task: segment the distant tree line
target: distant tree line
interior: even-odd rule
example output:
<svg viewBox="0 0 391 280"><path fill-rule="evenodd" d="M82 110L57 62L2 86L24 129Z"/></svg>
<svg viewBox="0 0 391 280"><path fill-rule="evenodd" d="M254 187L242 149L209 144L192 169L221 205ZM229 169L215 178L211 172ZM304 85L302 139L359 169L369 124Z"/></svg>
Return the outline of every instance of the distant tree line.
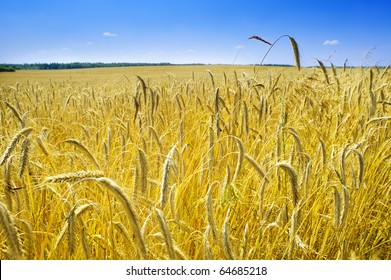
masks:
<svg viewBox="0 0 391 280"><path fill-rule="evenodd" d="M99 62L95 63L85 62L74 62L72 63L34 63L26 64L28 63L22 64L4 64L0 65L0 71L6 71L7 68L9 71L22 70L48 70L69 69L93 68L112 67L118 67L141 66L162 66L170 65L172 64L163 62L161 63L103 63Z"/></svg>
<svg viewBox="0 0 391 280"><path fill-rule="evenodd" d="M0 72L15 72L15 69L12 67L4 65L0 65Z"/></svg>

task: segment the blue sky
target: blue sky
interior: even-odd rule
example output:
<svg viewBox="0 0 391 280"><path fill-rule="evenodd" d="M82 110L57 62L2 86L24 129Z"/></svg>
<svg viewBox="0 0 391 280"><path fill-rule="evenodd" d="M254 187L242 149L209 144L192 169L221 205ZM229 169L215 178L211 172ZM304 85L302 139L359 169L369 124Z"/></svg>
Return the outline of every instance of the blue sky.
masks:
<svg viewBox="0 0 391 280"><path fill-rule="evenodd" d="M366 66L391 64L391 1L358 1L332 0L328 1L238 0L191 0L187 1L171 0L128 0L73 0L59 1L37 0L33 1L9 0L0 0L0 63L67 62L147 62L249 64L259 63L269 47L257 41L247 39L254 34L272 42L282 35L287 34L295 38L299 45L303 66L317 65L316 59L340 65L347 59L350 66L366 65ZM264 62L275 64L294 64L292 50L288 39L284 38L277 43Z"/></svg>

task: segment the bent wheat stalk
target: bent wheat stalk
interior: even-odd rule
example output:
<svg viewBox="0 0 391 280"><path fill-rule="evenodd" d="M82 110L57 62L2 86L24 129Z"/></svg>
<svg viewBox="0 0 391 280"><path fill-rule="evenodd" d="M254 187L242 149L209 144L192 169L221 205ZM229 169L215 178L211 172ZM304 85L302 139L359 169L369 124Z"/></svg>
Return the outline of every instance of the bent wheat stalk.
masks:
<svg viewBox="0 0 391 280"><path fill-rule="evenodd" d="M265 43L270 45L270 46L268 50L264 56L260 64L261 65L262 65L265 59L271 50L274 46L280 39L284 37L288 37L290 41L293 51L296 65L299 71L300 71L301 67L300 56L300 54L297 42L296 41L294 38L288 35L283 35L281 36L271 44L265 40L259 37L254 35L248 39L256 39L261 41ZM259 68L255 74L255 77L257 73Z"/></svg>

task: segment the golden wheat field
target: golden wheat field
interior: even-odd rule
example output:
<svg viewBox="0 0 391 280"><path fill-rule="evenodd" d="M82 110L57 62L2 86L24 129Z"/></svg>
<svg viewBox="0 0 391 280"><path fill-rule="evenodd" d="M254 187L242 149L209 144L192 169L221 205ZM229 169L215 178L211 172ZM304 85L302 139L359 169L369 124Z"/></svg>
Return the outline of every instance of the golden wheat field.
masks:
<svg viewBox="0 0 391 280"><path fill-rule="evenodd" d="M256 75L252 66L170 66L41 71L20 71L0 74L0 166L1 170L0 213L0 259L7 259L264 259L301 259L312 260L335 259L391 259L391 69L385 68L306 68L299 71L295 68L258 67Z"/></svg>

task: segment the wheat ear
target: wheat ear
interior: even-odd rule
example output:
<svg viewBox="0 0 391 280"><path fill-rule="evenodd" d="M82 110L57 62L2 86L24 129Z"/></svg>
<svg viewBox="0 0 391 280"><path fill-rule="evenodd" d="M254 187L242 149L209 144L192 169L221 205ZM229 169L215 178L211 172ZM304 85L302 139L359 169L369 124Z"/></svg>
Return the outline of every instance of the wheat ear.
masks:
<svg viewBox="0 0 391 280"><path fill-rule="evenodd" d="M139 160L141 172L141 189L142 193L145 193L147 186L147 180L148 168L146 155L144 151L138 148Z"/></svg>
<svg viewBox="0 0 391 280"><path fill-rule="evenodd" d="M70 211L67 218L68 232L68 248L70 256L72 256L73 255L76 248L76 224L75 205Z"/></svg>
<svg viewBox="0 0 391 280"><path fill-rule="evenodd" d="M104 176L104 173L101 171L77 171L79 172L65 173L53 176L46 177L45 181L43 182L48 183L61 183L66 182L73 183L80 180L90 178L99 178Z"/></svg>
<svg viewBox="0 0 391 280"><path fill-rule="evenodd" d="M336 227L339 228L341 224L341 202L340 195L336 186L333 186L334 190L334 222Z"/></svg>
<svg viewBox="0 0 391 280"><path fill-rule="evenodd" d="M327 71L322 61L321 61L317 59L319 65L321 69L324 74L327 84L330 84L329 78L327 72Z"/></svg>
<svg viewBox="0 0 391 280"><path fill-rule="evenodd" d="M207 217L210 228L212 232L213 239L214 239L216 243L218 241L218 237L217 229L213 214L212 197L212 190L213 184L211 184L207 192L206 199Z"/></svg>
<svg viewBox="0 0 391 280"><path fill-rule="evenodd" d="M343 212L341 214L341 221L340 225L343 226L346 220L349 208L349 194L347 189L343 184L342 186L343 193L344 199L344 203Z"/></svg>
<svg viewBox="0 0 391 280"><path fill-rule="evenodd" d="M75 139L68 139L64 141L64 142L72 144L81 149L95 165L99 170L100 168L100 167L97 161L90 151L88 150L86 146L85 146L79 141Z"/></svg>
<svg viewBox="0 0 391 280"><path fill-rule="evenodd" d="M21 156L19 174L18 172L19 178L21 178L28 165L29 151L30 145L30 141L27 137L23 142L22 145Z"/></svg>
<svg viewBox="0 0 391 280"><path fill-rule="evenodd" d="M83 180L91 180L97 182L109 190L118 198L125 209L130 222L133 233L137 241L140 252L143 258L145 259L147 254L146 247L144 240L141 234L140 227L137 219L137 215L128 197L122 188L118 186L116 182L109 178L103 177L99 178L87 178Z"/></svg>
<svg viewBox="0 0 391 280"><path fill-rule="evenodd" d="M11 110L19 121L20 121L22 128L24 127L25 123L25 122L21 116L20 115L17 109L11 105L11 104L6 101L5 102L5 103L10 110L11 108Z"/></svg>
<svg viewBox="0 0 391 280"><path fill-rule="evenodd" d="M25 253L25 257L27 260L31 260L34 258L35 250L35 242L33 233L32 229L30 225L27 221L23 220L19 220L19 221L23 227L25 236L26 243L24 253Z"/></svg>
<svg viewBox="0 0 391 280"><path fill-rule="evenodd" d="M22 259L22 255L23 255L19 238L17 231L14 226L12 222L12 220L10 214L5 206L0 202L0 225L3 229L5 233L8 243L9 248L10 248L12 253L12 257L16 259Z"/></svg>
<svg viewBox="0 0 391 280"><path fill-rule="evenodd" d="M159 209L155 209L159 223L160 226L165 240L166 245L170 258L174 260L176 257L173 242L172 237L170 232L165 218L163 212Z"/></svg>
<svg viewBox="0 0 391 280"><path fill-rule="evenodd" d="M229 236L229 225L228 221L230 210L230 208L229 208L226 215L223 225L222 232L223 245L225 254L227 259L235 260L235 258L230 241Z"/></svg>
<svg viewBox="0 0 391 280"><path fill-rule="evenodd" d="M12 152L15 148L18 142L22 136L24 136L26 137L31 133L32 129L33 128L24 128L15 135L6 149L2 156L0 160L0 165L3 165L11 154Z"/></svg>
<svg viewBox="0 0 391 280"><path fill-rule="evenodd" d="M352 151L357 154L359 163L359 185L360 187L363 181L364 173L365 164L364 166L364 158L361 152L356 149L353 149Z"/></svg>
<svg viewBox="0 0 391 280"><path fill-rule="evenodd" d="M241 258L242 260L246 258L248 249L249 232L249 227L248 223L246 223L244 231L243 241L242 256Z"/></svg>
<svg viewBox="0 0 391 280"><path fill-rule="evenodd" d="M213 255L211 246L209 240L210 226L208 225L204 233L204 259L209 260L213 260Z"/></svg>
<svg viewBox="0 0 391 280"><path fill-rule="evenodd" d="M257 171L266 181L267 182L269 183L270 182L266 174L262 169L258 163L256 162L254 158L253 158L249 155L245 153L244 156L244 158L250 162L251 164Z"/></svg>
<svg viewBox="0 0 391 280"><path fill-rule="evenodd" d="M206 71L210 74L209 75L212 83L213 88L215 88L215 83L213 73L209 70Z"/></svg>
<svg viewBox="0 0 391 280"><path fill-rule="evenodd" d="M160 189L160 199L159 203L160 203L162 209L163 209L166 203L167 199L168 181L170 168L171 167L176 146L174 145L169 152L164 163L163 167L163 171Z"/></svg>
<svg viewBox="0 0 391 280"><path fill-rule="evenodd" d="M294 54L296 66L297 66L298 70L302 69L301 68L300 55L298 45L296 41L293 37L289 36L289 37Z"/></svg>
<svg viewBox="0 0 391 280"><path fill-rule="evenodd" d="M291 187L292 191L293 205L296 206L298 202L299 198L298 191L298 180L297 171L292 167L290 163L286 162L280 162L276 164L275 167L279 167L283 169L290 177Z"/></svg>
<svg viewBox="0 0 391 280"><path fill-rule="evenodd" d="M289 129L289 131L293 137L296 143L298 149L300 153L304 153L304 152L301 140L297 132L294 128L290 127L285 127Z"/></svg>
<svg viewBox="0 0 391 280"><path fill-rule="evenodd" d="M233 177L232 182L235 182L242 167L242 164L245 156L244 156L245 154L243 142L238 138L236 137L234 137L236 141L237 145L239 149L239 153L236 168Z"/></svg>

